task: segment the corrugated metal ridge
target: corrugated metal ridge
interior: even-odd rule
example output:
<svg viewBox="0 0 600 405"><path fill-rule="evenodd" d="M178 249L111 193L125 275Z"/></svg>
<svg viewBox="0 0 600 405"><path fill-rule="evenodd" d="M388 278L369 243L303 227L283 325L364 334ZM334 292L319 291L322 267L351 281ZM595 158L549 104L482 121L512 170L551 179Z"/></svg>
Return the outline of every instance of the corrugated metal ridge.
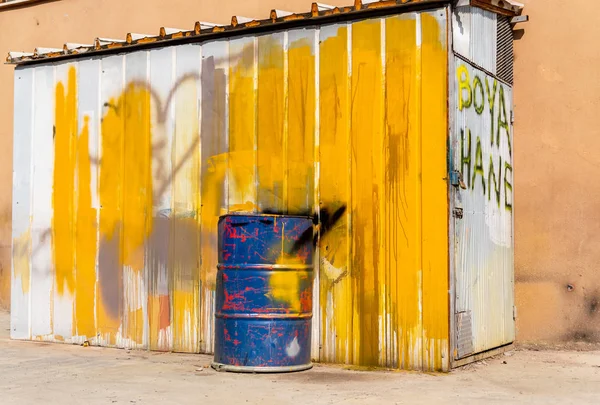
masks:
<svg viewBox="0 0 600 405"><path fill-rule="evenodd" d="M178 30L162 26L157 36L129 33L124 40L114 39L96 38L93 45L88 46L84 45L77 46L67 43L59 48L37 48L33 53L17 52L9 52L5 63L18 65L62 59L71 59L83 54L87 55L108 52L116 52L131 51L142 48L160 46L175 43L197 42L212 37L224 37L235 36L238 32L257 31L269 31L287 27L314 24L316 20L321 23L331 20L349 19L376 13L389 13L391 9L404 8L424 8L451 3L454 0L394 0L366 1L356 0L353 5L337 7L326 6L320 3L312 3L311 10L305 13L290 13L277 10L271 10L269 18L262 20L254 20L236 16L232 16L230 25L218 25L196 21L193 30Z"/></svg>
<svg viewBox="0 0 600 405"><path fill-rule="evenodd" d="M521 14L525 5L513 0L470 0L470 5L474 6L499 14L512 17Z"/></svg>

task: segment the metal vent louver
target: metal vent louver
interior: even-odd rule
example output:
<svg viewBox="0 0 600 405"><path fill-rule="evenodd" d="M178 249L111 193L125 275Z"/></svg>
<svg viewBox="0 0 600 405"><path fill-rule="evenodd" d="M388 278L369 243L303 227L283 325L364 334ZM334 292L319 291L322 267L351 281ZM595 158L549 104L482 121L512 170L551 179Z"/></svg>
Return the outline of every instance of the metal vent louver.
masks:
<svg viewBox="0 0 600 405"><path fill-rule="evenodd" d="M497 23L497 76L502 80L512 85L513 83L513 67L514 63L513 40L513 32L509 17L498 16Z"/></svg>

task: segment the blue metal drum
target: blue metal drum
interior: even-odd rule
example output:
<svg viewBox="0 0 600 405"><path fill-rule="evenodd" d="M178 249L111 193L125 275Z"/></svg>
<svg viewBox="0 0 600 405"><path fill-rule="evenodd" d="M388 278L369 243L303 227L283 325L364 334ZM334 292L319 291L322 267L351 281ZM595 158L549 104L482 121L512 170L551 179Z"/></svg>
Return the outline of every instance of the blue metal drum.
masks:
<svg viewBox="0 0 600 405"><path fill-rule="evenodd" d="M303 217L266 215L225 215L219 219L219 258L216 291L215 328L215 350L213 366L216 370L242 372L284 372L305 370L311 368L311 331L313 275L313 223L311 218Z"/></svg>

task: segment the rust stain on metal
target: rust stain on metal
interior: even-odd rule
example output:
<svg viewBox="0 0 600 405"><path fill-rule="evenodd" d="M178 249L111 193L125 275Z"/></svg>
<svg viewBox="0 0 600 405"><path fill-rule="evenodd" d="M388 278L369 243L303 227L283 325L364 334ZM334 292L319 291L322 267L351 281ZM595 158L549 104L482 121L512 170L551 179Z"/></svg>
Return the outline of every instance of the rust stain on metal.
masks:
<svg viewBox="0 0 600 405"><path fill-rule="evenodd" d="M283 21L288 21L301 20L306 18L301 14L293 14L288 16L287 16L283 18Z"/></svg>
<svg viewBox="0 0 600 405"><path fill-rule="evenodd" d="M139 44L150 43L156 42L159 39L156 37L145 37L135 42Z"/></svg>
<svg viewBox="0 0 600 405"><path fill-rule="evenodd" d="M311 16L314 17L318 17L319 15L319 11L317 3L312 3L311 6Z"/></svg>
<svg viewBox="0 0 600 405"><path fill-rule="evenodd" d="M381 1L374 3L367 4L366 7L370 9L377 9L381 8L390 7L396 5L396 1L394 0L389 0L385 1Z"/></svg>
<svg viewBox="0 0 600 405"><path fill-rule="evenodd" d="M471 0L469 5L478 7L495 13L511 17L521 14L523 7L520 3L518 5L506 0L507 1L499 0Z"/></svg>

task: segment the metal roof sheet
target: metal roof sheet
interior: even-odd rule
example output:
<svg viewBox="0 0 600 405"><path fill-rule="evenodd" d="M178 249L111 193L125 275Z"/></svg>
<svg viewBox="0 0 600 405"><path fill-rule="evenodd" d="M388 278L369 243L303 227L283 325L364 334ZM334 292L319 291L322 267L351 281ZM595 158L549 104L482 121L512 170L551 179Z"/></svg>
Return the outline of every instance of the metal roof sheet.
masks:
<svg viewBox="0 0 600 405"><path fill-rule="evenodd" d="M71 58L84 53L88 55L104 52L129 51L144 47L167 45L171 43L194 42L217 36L233 36L240 31L255 30L274 30L283 26L322 23L329 19L333 20L345 18L352 18L365 14L388 11L392 9L409 7L422 8L452 3L454 0L355 0L354 4L350 6L337 7L329 6L319 3L312 3L311 10L305 13L291 13L279 10L271 10L269 18L261 20L252 19L239 16L232 16L230 25L219 25L197 21L192 29L188 30L161 27L157 35L146 34L128 33L125 39L111 39L99 37L94 40L92 45L66 43L59 48L36 48L33 53L17 52L9 52L5 62L16 65L60 59ZM522 8L517 7L512 0L470 0L472 5L488 9L495 12L506 14L517 15Z"/></svg>

